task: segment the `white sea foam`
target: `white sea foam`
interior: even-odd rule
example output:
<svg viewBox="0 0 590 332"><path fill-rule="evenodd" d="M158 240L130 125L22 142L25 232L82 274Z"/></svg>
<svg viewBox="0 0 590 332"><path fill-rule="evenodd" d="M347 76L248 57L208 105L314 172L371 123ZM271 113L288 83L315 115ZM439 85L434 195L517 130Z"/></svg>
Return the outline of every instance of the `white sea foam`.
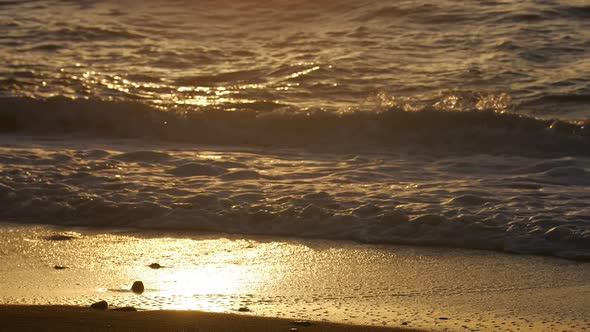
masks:
<svg viewBox="0 0 590 332"><path fill-rule="evenodd" d="M0 150L1 200L0 217L19 222L36 222L64 225L203 230L245 234L260 234L342 239L373 243L393 243L478 248L524 253L548 254L583 260L590 259L590 209L589 205L590 159L583 157L564 157L546 160L528 157L479 155L463 156L435 156L385 152L353 155L337 153L312 153L301 150L208 148L188 145L148 144L126 140L25 139L5 136Z"/></svg>

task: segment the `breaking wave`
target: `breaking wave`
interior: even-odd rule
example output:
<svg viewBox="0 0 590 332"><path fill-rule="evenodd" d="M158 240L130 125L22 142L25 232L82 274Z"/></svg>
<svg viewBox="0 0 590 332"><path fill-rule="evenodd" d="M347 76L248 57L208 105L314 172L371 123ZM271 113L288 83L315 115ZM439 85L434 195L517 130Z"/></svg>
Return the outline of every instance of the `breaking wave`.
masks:
<svg viewBox="0 0 590 332"><path fill-rule="evenodd" d="M587 123L577 123L558 120L540 119L515 114L476 110L456 111L442 111L434 109L426 109L419 111L404 111L394 108L383 111L330 112L321 110L300 111L278 110L265 112L246 110L235 112L205 109L198 111L162 111L141 103L59 98L41 100L26 98L2 98L0 102L0 131L7 133L52 134L82 134L95 137L146 138L170 141L220 145L288 147L337 150L358 149L366 150L397 149L404 151L474 154L473 153L534 155L554 156L559 155L590 156L590 128Z"/></svg>

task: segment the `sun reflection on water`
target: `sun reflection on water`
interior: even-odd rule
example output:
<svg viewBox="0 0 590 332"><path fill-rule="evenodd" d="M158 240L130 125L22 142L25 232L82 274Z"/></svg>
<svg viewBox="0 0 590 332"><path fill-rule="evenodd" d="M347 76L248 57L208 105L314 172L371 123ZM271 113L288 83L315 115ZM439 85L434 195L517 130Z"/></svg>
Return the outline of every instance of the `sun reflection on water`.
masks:
<svg viewBox="0 0 590 332"><path fill-rule="evenodd" d="M113 101L127 101L131 100L147 104L162 110L182 109L195 110L210 107L229 111L239 110L241 105L247 109L258 108L255 104L260 103L263 111L273 107L272 104L290 104L270 91L288 91L302 88L301 80L305 80L308 75L325 68L331 69L332 65L321 66L314 62L294 64L282 72L260 78L256 71L251 76L243 77L243 73L230 71L219 73L214 76L199 76L192 78L184 76L176 77L166 77L165 73L153 72L148 75L134 74L132 69L127 72L112 72L108 70L100 70L90 65L76 63L74 67L60 68L49 76L32 91L21 90L15 94L32 97L38 96L49 97L56 95L55 90L61 88L63 97L74 99L79 98L91 99L100 95L99 99ZM219 80L217 76L228 78Z"/></svg>

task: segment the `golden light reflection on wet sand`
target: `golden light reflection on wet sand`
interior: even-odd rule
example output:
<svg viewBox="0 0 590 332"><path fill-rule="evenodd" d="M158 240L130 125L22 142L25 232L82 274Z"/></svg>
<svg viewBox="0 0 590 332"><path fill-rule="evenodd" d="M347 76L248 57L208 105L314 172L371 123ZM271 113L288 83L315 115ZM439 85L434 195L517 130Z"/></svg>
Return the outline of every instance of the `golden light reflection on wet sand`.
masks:
<svg viewBox="0 0 590 332"><path fill-rule="evenodd" d="M225 312L232 304L225 300L225 303L213 302L204 297L181 297L185 294L205 295L216 294L232 294L237 292L238 288L243 287L241 277L243 273L242 269L229 265L220 265L218 266L207 266L196 269L191 269L163 271L160 278L154 285L158 290L154 295L172 298L176 297L176 301L172 302L167 305L167 309L176 309L189 310L197 308L201 310L216 312ZM254 277L251 272L249 275L250 279Z"/></svg>
<svg viewBox="0 0 590 332"><path fill-rule="evenodd" d="M590 274L584 266L542 257L519 257L487 252L387 246L370 246L345 242L314 240L269 239L264 237L237 238L210 235L190 236L178 232L161 237L124 232L104 234L82 229L68 234L71 240L53 236L69 231L40 226L0 226L0 236L6 241L0 249L4 258L0 268L0 303L25 304L58 304L87 306L97 300L106 300L112 307L131 306L142 309L182 309L237 313L239 308L249 308L244 314L394 326L409 320L415 328L459 328L462 324L482 330L493 325L509 309L512 322L529 321L532 328L551 322L581 327L585 317L577 316L587 304L587 284ZM145 291L141 294L131 293L130 288L135 279L145 283ZM539 309L532 299L541 299L549 309ZM161 264L163 268L153 269L148 266L153 263ZM554 280L555 284L547 289L545 280ZM435 317L461 318L441 321ZM64 270L53 269L55 265L66 266Z"/></svg>
<svg viewBox="0 0 590 332"><path fill-rule="evenodd" d="M72 240L52 241L44 230L35 230L10 243L16 247L9 247L7 251L13 254L18 267L0 271L10 273L14 276L13 281L18 283L24 279L31 283L24 298L36 297L42 292L45 299L51 298L55 301L72 304L85 298L105 298L115 305L130 305L146 309L177 309L222 312L232 311L248 303L251 294L261 293L260 288L281 280L281 273L268 258L281 246L269 245L260 246L256 242L245 240L195 238L154 238L139 236L78 233L68 232ZM51 273L49 277L54 288L42 291L37 288L48 282L47 274L30 274L30 270L38 267L41 260L41 268L51 269L54 265L65 266L64 273ZM130 292L130 286L136 279L145 283L145 290L141 295ZM18 256L31 251L37 252L41 258L24 258ZM157 262L163 268L153 269L148 266ZM16 293L7 293L5 299L11 298ZM15 292L19 293L23 287L16 287ZM14 237L17 233L9 232Z"/></svg>
<svg viewBox="0 0 590 332"><path fill-rule="evenodd" d="M192 239L183 239L165 238L163 239L136 239L141 242L146 242L143 246L143 255L153 257L154 262L158 262L164 267L157 269L131 266L128 274L137 276L138 280L146 280L147 287L144 296L163 299L167 299L163 307L169 309L202 310L220 312L236 309L231 295L256 293L260 285L266 284L279 277L273 270L272 264L265 264L265 260L260 257L269 254L264 247L256 247L248 241L223 239L196 241ZM253 267L252 262L257 262Z"/></svg>
<svg viewBox="0 0 590 332"><path fill-rule="evenodd" d="M268 251L277 247L260 246L249 241L224 239L204 240L163 238L165 239L149 239L144 247L144 254L153 257L161 257L157 261L165 267L158 269L152 269L132 267L130 273L138 276L140 280L147 280L149 286L143 296L151 298L165 309L201 310L217 312L224 312L236 310L240 306L247 306L250 294L260 292L260 286L274 283L281 279L280 272L276 270L273 264L263 257L273 254Z"/></svg>

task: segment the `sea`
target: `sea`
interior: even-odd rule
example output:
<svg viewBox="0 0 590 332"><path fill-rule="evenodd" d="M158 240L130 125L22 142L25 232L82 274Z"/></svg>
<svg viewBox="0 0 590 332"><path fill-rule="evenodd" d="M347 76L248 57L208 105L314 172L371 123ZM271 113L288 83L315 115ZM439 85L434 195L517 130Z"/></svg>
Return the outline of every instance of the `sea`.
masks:
<svg viewBox="0 0 590 332"><path fill-rule="evenodd" d="M0 13L0 219L14 223L109 229L159 230L353 241L370 245L400 245L492 250L499 252L556 256L576 260L590 260L590 5L587 0L484 0L480 1L274 0L1 0Z"/></svg>

